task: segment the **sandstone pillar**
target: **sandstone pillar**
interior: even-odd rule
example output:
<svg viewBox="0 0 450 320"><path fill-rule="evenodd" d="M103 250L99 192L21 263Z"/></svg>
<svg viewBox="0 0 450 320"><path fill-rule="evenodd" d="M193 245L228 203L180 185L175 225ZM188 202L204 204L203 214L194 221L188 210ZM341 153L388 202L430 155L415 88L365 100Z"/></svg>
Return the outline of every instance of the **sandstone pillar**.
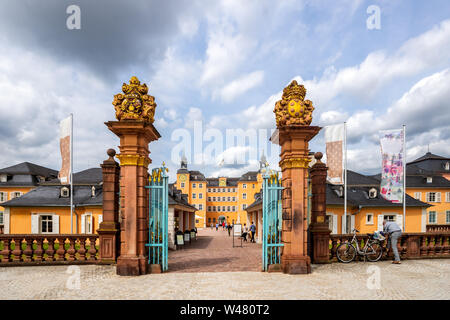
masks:
<svg viewBox="0 0 450 320"><path fill-rule="evenodd" d="M148 220L149 216L148 191L145 187L148 183L148 166L150 162L148 144L158 139L160 135L153 125L156 104L152 96L147 95L148 89L145 84L141 84L136 77L132 77L129 84L122 85L123 94L115 94L113 103L118 121L112 121L105 123L109 129L120 138L120 154L116 156L120 161L120 214L122 219L120 237L120 255L117 260L117 275L140 275L148 272L148 250L145 246L148 241Z"/></svg>
<svg viewBox="0 0 450 320"><path fill-rule="evenodd" d="M294 80L283 91L282 99L276 103L274 111L277 125L281 150L279 165L282 171L282 184L284 188L282 198L282 241L284 245L281 258L282 269L284 273L295 274L305 274L311 272L310 263L310 258L307 253L307 184L309 157L309 141L320 131L320 127L311 126L313 106L311 101L304 99L307 90Z"/></svg>
<svg viewBox="0 0 450 320"><path fill-rule="evenodd" d="M312 204L310 230L312 238L312 254L311 258L313 263L330 263L330 255L329 244L331 229L330 231L325 219L326 215L326 188L327 168L325 164L321 161L323 154L319 152L314 155L314 156L317 161L312 167L310 171L312 187Z"/></svg>
<svg viewBox="0 0 450 320"><path fill-rule="evenodd" d="M120 168L118 163L113 159L116 153L114 149L108 149L107 154L110 157L101 164L103 180L103 219L97 232L99 233L100 263L103 264L115 264L119 251L120 246L119 235L120 228L119 221L119 182Z"/></svg>

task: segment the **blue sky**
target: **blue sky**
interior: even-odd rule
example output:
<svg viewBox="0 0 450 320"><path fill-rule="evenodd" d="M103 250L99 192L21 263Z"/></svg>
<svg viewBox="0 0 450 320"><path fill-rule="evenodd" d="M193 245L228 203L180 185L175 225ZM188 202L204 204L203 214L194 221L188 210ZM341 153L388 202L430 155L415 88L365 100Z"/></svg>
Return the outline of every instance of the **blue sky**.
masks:
<svg viewBox="0 0 450 320"><path fill-rule="evenodd" d="M222 130L237 128L270 129L275 127L273 107L283 88L294 78L305 85L308 97L314 104L313 124L322 126L348 121L349 155L349 168L366 173L378 173L381 163L377 134L378 130L407 126L407 159L412 160L424 154L429 147L431 152L450 157L450 115L448 102L450 97L450 1L293 1L131 1L126 3L118 1L46 1L37 3L30 1L9 1L9 11L0 13L0 40L7 45L0 48L0 118L3 124L0 130L1 168L25 160L59 169L58 121L73 111L75 126L75 169L80 170L98 165L106 157L105 150L118 145L118 139L108 132L103 122L114 119L112 99L133 74L147 84L157 103L155 126L163 137L149 146L154 166L166 160L172 175L179 164L171 162L171 151L177 142L170 139L174 130L185 127L192 132L193 120L202 120L204 127ZM190 164L189 168L202 170L208 175L237 175L256 168L256 160L248 156L245 164L230 164L223 167ZM81 30L68 30L65 23L68 16L65 11L69 4L77 4L81 10ZM369 30L366 25L369 5L379 6L381 14L381 29ZM311 151L325 151L322 132L311 143ZM270 153L269 145L260 144L257 152L264 148L272 166L277 167L278 155ZM235 148L223 152L230 155L243 150Z"/></svg>

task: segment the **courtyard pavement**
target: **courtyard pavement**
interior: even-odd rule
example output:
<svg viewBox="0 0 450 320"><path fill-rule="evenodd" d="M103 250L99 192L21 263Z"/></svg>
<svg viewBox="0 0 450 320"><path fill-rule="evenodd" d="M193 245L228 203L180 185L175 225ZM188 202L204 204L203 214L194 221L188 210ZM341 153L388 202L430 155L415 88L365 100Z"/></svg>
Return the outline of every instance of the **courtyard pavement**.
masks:
<svg viewBox="0 0 450 320"><path fill-rule="evenodd" d="M313 265L311 275L288 275L280 273L265 273L260 271L260 244L248 244L243 248L232 248L226 231L214 231L200 232L205 238L185 249L169 253L169 272L164 274L152 274L136 277L123 277L115 275L115 266L99 266L95 265L67 266L0 267L0 300L15 299L77 299L84 300L107 299L178 299L187 300L214 299L235 300L264 299L367 299L371 300L388 299L450 299L450 259L440 259L406 260L400 265L392 265L389 260L374 263L358 262L348 264L336 263L324 265Z"/></svg>

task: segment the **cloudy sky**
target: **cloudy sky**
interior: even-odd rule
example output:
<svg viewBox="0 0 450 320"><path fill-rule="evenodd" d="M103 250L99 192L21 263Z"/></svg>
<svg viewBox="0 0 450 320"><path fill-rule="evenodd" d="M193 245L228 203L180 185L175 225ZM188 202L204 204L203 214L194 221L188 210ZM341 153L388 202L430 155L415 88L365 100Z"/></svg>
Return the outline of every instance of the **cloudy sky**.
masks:
<svg viewBox="0 0 450 320"><path fill-rule="evenodd" d="M102 123L114 119L113 95L120 92L122 83L134 75L147 84L157 103L155 126L163 137L149 146L154 166L166 161L172 177L178 165L171 160L173 151L178 142L173 139L174 130L183 128L193 133L193 121L201 120L204 128L225 129L274 129L275 123L273 108L284 87L293 79L305 85L308 97L314 104L313 125L323 126L348 121L349 168L365 173L378 173L381 164L378 130L407 127L407 160L413 160L428 151L450 157L450 4L448 0L413 1L371 0L317 1L300 0L198 1L121 1L3 0L0 15L0 168L26 161L60 169L58 122L70 114L74 113L74 158L76 171L96 166L106 158L105 150L113 146L117 150L118 140ZM231 146L220 155L228 157L248 151L245 164L205 165L190 165L190 169L199 169L210 175L237 175L256 168L257 153L264 149L272 166L277 167L278 153L269 144L260 142L257 146ZM81 10L81 29L69 30L66 25L68 5L77 4ZM371 14L366 12L370 5L377 5L381 11L380 29L367 29L366 21ZM310 144L311 151L324 151L323 131ZM195 151L193 147L185 151L192 163Z"/></svg>

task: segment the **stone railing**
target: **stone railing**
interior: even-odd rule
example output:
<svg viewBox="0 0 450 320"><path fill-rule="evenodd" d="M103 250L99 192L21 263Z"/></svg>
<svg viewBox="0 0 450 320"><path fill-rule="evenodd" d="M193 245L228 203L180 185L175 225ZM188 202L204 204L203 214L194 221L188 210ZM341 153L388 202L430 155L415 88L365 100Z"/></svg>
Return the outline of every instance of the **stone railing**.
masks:
<svg viewBox="0 0 450 320"><path fill-rule="evenodd" d="M450 258L450 232L432 232L428 233L403 233L397 244L401 259L439 258ZM353 235L349 234L342 235L330 235L330 258L331 262L337 261L336 254L336 250L339 244L345 241L351 241ZM357 235L361 251L369 236L366 234ZM383 241L384 253L382 259L392 258L393 256L392 250L389 251L389 255L386 255L386 250L387 240ZM364 260L364 257L357 257L357 260Z"/></svg>
<svg viewBox="0 0 450 320"><path fill-rule="evenodd" d="M97 263L99 258L98 241L98 235L93 235L81 234L77 235L71 234L50 235L46 234L4 234L0 236L0 266L32 265L49 264L88 264Z"/></svg>
<svg viewBox="0 0 450 320"><path fill-rule="evenodd" d="M427 225L426 228L426 232L434 232L432 233L439 232L439 233L446 232L450 232L450 224L442 224L440 225L436 224L434 225Z"/></svg>

